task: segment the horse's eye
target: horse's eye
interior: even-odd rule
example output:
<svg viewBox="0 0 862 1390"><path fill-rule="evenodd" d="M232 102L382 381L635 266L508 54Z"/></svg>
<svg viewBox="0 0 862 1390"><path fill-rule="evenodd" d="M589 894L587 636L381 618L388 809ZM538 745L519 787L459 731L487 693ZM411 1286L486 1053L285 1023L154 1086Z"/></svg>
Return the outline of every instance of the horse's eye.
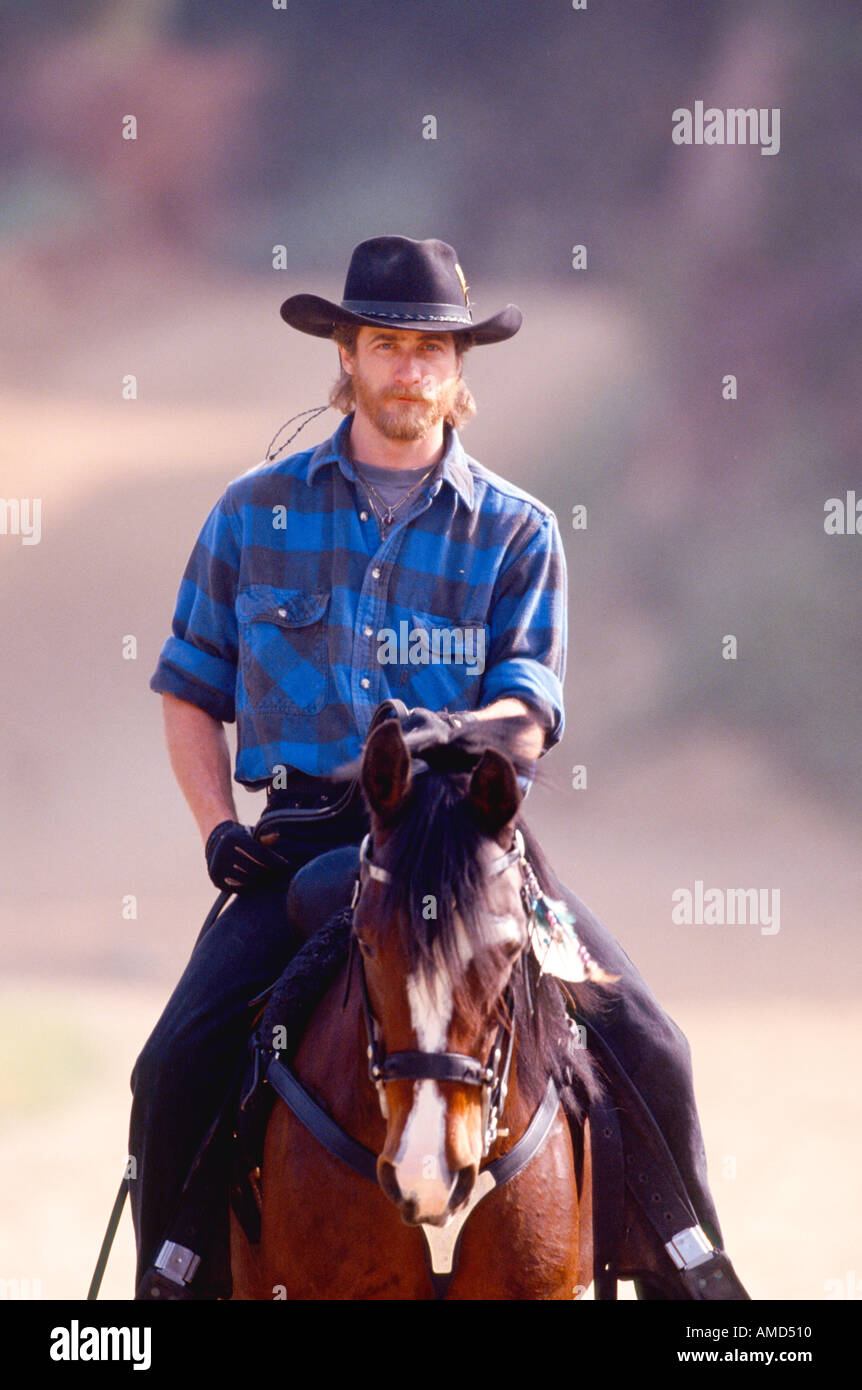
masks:
<svg viewBox="0 0 862 1390"><path fill-rule="evenodd" d="M373 950L364 939L357 935L356 934L355 939L359 949L363 956L369 959L373 958L374 954Z"/></svg>
<svg viewBox="0 0 862 1390"><path fill-rule="evenodd" d="M491 913L492 933L492 939L496 938L494 946L498 959L502 958L507 964L513 963L521 953L524 945L524 939L519 935L514 935L513 931L517 926L515 919L507 914L501 914Z"/></svg>

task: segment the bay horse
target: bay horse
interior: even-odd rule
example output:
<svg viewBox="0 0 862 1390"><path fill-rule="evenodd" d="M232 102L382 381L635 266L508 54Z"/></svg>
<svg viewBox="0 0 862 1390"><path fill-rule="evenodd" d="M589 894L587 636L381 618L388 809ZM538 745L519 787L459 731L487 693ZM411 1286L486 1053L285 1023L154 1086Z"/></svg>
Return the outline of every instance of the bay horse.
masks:
<svg viewBox="0 0 862 1390"><path fill-rule="evenodd" d="M318 1135L279 1099L274 1103L263 1146L260 1244L253 1247L232 1215L234 1299L453 1300L569 1300L581 1296L593 1279L589 1126L576 1123L601 1088L589 1054L577 1042L556 980L538 975L531 951L530 871L518 822L521 791L509 720L470 726L450 743L422 749L415 764L397 719L389 719L370 734L358 772L371 819L354 894L350 962L321 999L292 1062L294 1095L310 1097ZM559 1101L564 1091L574 1130Z"/></svg>

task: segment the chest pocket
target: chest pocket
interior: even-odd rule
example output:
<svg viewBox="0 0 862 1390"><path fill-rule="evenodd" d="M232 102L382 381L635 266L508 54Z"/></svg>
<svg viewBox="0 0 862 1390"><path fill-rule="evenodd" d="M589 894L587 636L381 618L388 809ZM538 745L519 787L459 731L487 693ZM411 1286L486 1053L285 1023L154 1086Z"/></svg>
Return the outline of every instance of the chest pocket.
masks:
<svg viewBox="0 0 862 1390"><path fill-rule="evenodd" d="M327 618L330 596L329 592L290 591L263 585L253 585L241 592L236 601L240 646L240 670L249 706L252 710L278 710L297 717L317 714L326 706L329 687Z"/></svg>
<svg viewBox="0 0 862 1390"><path fill-rule="evenodd" d="M453 709L473 707L479 696L487 649L488 628L480 619L463 619L455 625L446 625L444 618L415 611L411 615L410 646L413 655L402 667L399 683L400 688L409 686L415 697L411 702L436 710L446 707Z"/></svg>

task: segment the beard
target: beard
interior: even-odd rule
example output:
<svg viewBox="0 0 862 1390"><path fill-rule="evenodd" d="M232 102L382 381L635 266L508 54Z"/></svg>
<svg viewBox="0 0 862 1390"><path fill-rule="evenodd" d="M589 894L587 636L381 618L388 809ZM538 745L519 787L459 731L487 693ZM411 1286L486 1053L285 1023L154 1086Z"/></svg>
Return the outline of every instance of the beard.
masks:
<svg viewBox="0 0 862 1390"><path fill-rule="evenodd" d="M384 437L394 440L415 441L423 438L451 411L461 378L456 376L441 383L429 383L426 389L397 391L390 388L381 392L374 391L363 377L357 367L353 372L352 383L356 402ZM411 399L397 399L403 395Z"/></svg>

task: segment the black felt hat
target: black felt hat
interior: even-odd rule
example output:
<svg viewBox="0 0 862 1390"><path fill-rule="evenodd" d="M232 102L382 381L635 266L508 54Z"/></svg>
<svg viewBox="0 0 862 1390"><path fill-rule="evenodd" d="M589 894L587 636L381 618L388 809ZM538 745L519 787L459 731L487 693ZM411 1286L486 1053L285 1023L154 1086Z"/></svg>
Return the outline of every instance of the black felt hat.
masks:
<svg viewBox="0 0 862 1390"><path fill-rule="evenodd" d="M453 247L437 239L420 241L398 236L383 236L362 242L353 251L340 306L312 294L293 295L281 305L281 317L295 329L328 339L338 325L351 324L469 335L474 344L489 344L511 338L521 326L522 312L511 303L493 317L474 323L467 285Z"/></svg>

